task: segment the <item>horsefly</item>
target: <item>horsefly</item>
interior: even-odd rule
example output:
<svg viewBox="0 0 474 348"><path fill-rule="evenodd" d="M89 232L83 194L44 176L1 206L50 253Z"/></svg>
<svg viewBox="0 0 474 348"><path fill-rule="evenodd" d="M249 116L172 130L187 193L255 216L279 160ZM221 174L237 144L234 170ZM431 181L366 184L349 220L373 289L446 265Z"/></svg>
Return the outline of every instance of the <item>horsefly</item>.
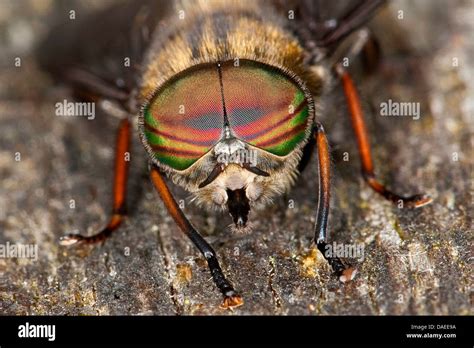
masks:
<svg viewBox="0 0 474 348"><path fill-rule="evenodd" d="M349 72L342 62L342 57L355 56L371 43L370 31L362 27L384 2L376 0L337 3L338 12L333 17L323 18L320 10L332 6L314 1L203 1L136 1L113 6L69 30L66 23L58 33L53 33L45 43L55 54L43 59L43 64L59 81L69 84L83 100L93 101L108 112L121 118L117 141L112 217L106 227L94 235L68 234L60 240L61 245L101 242L120 226L126 213L126 191L131 123L134 117L138 118L138 131L149 158L151 180L166 208L178 226L205 257L214 282L224 297L222 308L242 306L244 300L224 275L215 252L186 217L169 190L166 178L188 191L196 203L207 209L218 208L231 214L235 230L248 230L250 210L264 209L276 197L289 191L303 167L302 158L314 148L317 152L319 172L319 201L315 211L314 242L341 281L351 281L357 272L343 258L325 253L329 243L327 236L330 199L330 154L324 129L317 117L320 99L329 76L341 81L359 150L363 177L369 186L388 199L405 207L415 208L429 203L431 199L424 195L402 197L386 189L375 177L368 136L357 92Z"/></svg>

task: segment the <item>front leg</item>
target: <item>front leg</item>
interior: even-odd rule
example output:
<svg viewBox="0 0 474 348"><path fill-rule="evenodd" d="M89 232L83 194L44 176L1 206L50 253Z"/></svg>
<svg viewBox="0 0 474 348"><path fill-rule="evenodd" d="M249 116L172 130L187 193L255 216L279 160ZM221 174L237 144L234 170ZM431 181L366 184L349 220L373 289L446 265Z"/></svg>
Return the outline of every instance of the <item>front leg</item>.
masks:
<svg viewBox="0 0 474 348"><path fill-rule="evenodd" d="M389 190L381 183L376 179L370 146L369 136L366 128L359 97L353 82L348 72L339 64L335 68L342 81L343 87L347 102L349 113L356 138L361 160L363 178L372 189L387 199L395 203L401 208L417 208L431 203L432 199L428 195L422 194L418 194L410 196L402 196Z"/></svg>
<svg viewBox="0 0 474 348"><path fill-rule="evenodd" d="M171 216L179 227L188 237L200 251L206 260L215 284L224 296L224 299L221 308L226 309L234 308L243 305L243 298L237 293L225 277L220 266L215 252L212 248L196 230L188 220L172 195L162 175L157 168L153 166L150 174L152 182Z"/></svg>
<svg viewBox="0 0 474 348"><path fill-rule="evenodd" d="M316 218L315 233L314 239L318 248L342 282L345 282L353 279L356 274L356 270L352 267L348 267L337 257L328 254L327 245L327 230L330 202L330 158L328 142L323 127L320 123L316 123L315 138L318 151L319 177L319 198Z"/></svg>
<svg viewBox="0 0 474 348"><path fill-rule="evenodd" d="M122 120L118 131L115 158L115 166L114 189L112 215L109 222L106 227L94 235L90 236L86 236L78 234L68 234L60 239L60 244L67 246L78 243L77 242L91 244L104 241L111 233L119 227L122 222L126 212L126 191L129 165L128 156L130 144L130 123L128 119Z"/></svg>

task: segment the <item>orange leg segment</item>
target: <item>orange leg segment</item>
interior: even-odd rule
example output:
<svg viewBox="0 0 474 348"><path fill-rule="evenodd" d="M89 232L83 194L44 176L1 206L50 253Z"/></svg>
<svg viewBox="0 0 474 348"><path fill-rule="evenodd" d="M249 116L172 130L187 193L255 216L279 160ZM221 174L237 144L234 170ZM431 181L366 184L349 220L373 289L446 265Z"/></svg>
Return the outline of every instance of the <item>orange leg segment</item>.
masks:
<svg viewBox="0 0 474 348"><path fill-rule="evenodd" d="M77 242L91 244L104 241L111 233L119 227L122 222L125 215L126 195L129 161L130 136L130 122L126 119L121 121L118 133L116 147L114 187L112 216L107 225L99 232L91 236L86 236L78 234L68 234L60 239L60 245L70 245L78 243Z"/></svg>
<svg viewBox="0 0 474 348"><path fill-rule="evenodd" d="M359 97L355 87L353 81L348 72L344 70L341 66L337 66L336 70L341 79L347 103L352 124L356 137L361 161L363 177L370 187L383 196L402 207L417 208L428 204L433 200L428 196L423 194L419 194L407 197L399 195L389 190L375 178L374 167L371 154L369 136L365 124Z"/></svg>

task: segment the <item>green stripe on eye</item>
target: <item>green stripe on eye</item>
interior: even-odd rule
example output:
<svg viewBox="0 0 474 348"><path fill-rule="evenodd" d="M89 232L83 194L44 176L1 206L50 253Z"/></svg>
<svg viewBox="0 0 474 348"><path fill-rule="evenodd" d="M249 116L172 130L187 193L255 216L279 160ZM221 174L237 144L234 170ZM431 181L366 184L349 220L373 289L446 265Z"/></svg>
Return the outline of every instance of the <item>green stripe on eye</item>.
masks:
<svg viewBox="0 0 474 348"><path fill-rule="evenodd" d="M154 128L158 128L158 123L156 119L153 116L150 111L150 106L148 106L145 110L144 114L145 118L145 123L153 127Z"/></svg>
<svg viewBox="0 0 474 348"><path fill-rule="evenodd" d="M293 98L292 105L294 105L296 107L300 104L305 101L305 96L303 92L303 91L298 90L295 95L294 100Z"/></svg>
<svg viewBox="0 0 474 348"><path fill-rule="evenodd" d="M181 157L177 154L173 153L173 151L179 151L179 149L173 148L170 149L171 153L166 153L166 141L157 135L152 132L145 130L145 135L151 147L153 148L156 146L163 146L164 151L156 150L154 152L154 157L161 162L175 169L180 170L184 170L198 160L194 158L185 157Z"/></svg>
<svg viewBox="0 0 474 348"><path fill-rule="evenodd" d="M307 121L309 111L307 106L305 106L290 122L290 126L296 126L302 123L308 122ZM305 94L301 91L297 91L297 92L293 101L292 104L295 110L302 104L306 101Z"/></svg>
<svg viewBox="0 0 474 348"><path fill-rule="evenodd" d="M165 164L177 170L182 170L186 169L193 164L197 160L193 159L189 159L177 158L172 156L168 156L157 154L156 153L156 157L160 162Z"/></svg>
<svg viewBox="0 0 474 348"><path fill-rule="evenodd" d="M153 133L147 130L145 130L145 135L148 141L153 145L163 145L164 143L162 139L160 137Z"/></svg>
<svg viewBox="0 0 474 348"><path fill-rule="evenodd" d="M303 123L307 122L308 114L308 108L307 106L303 108L300 113L298 113L295 117L290 123L291 126L296 126Z"/></svg>
<svg viewBox="0 0 474 348"><path fill-rule="evenodd" d="M283 137L278 143L272 146L265 147L265 151L266 150L278 156L286 156L297 147L299 143L305 139L306 124L309 112L308 106L305 106L295 117L290 123L292 127L289 129L294 129L288 135L287 137Z"/></svg>

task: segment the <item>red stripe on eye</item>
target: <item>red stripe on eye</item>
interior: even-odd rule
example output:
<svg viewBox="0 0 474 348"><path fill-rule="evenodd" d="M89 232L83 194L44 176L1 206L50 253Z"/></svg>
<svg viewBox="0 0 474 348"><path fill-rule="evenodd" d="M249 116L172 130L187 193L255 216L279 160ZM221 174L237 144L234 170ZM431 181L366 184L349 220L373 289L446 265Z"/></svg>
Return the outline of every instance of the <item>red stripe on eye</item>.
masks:
<svg viewBox="0 0 474 348"><path fill-rule="evenodd" d="M153 127L147 123L145 123L145 128L149 131L155 134L164 138L176 141L182 142L187 144L203 146L212 146L216 140L212 139L213 140L203 141L185 139L157 129ZM215 132L216 137L213 137L217 139L220 135L221 130L217 129Z"/></svg>
<svg viewBox="0 0 474 348"><path fill-rule="evenodd" d="M203 129L195 128L191 126L184 125L178 120L174 120L174 122L168 122L158 119L159 127L166 129L166 128L171 129L173 133L178 134L186 134L188 137L191 132L195 136L206 139L208 138L210 139L215 138L217 133L217 137L219 137L223 129L219 126L216 126L216 128L208 129ZM163 131L156 128L154 128L161 132Z"/></svg>
<svg viewBox="0 0 474 348"><path fill-rule="evenodd" d="M241 134L250 128L250 130L256 129L255 124L261 123L265 123L266 119L273 117L270 115L265 116L262 118L249 124L241 126L235 128L236 132L245 137L245 140L250 141L262 135L275 129L286 122L297 116L301 111L307 104L306 99L304 102L300 103L296 110L291 114L289 114L280 120L276 123L262 130L260 130L254 133L248 134Z"/></svg>
<svg viewBox="0 0 474 348"><path fill-rule="evenodd" d="M205 154L207 151L200 152L196 151L178 149L164 146L160 145L149 144L152 149L157 152L159 152L165 154L176 155L185 157L198 158Z"/></svg>
<svg viewBox="0 0 474 348"><path fill-rule="evenodd" d="M267 148L273 146L277 144L286 138L290 136L292 136L306 129L306 124L301 124L296 127L276 137L259 143L260 142L255 142L255 146L263 148Z"/></svg>

